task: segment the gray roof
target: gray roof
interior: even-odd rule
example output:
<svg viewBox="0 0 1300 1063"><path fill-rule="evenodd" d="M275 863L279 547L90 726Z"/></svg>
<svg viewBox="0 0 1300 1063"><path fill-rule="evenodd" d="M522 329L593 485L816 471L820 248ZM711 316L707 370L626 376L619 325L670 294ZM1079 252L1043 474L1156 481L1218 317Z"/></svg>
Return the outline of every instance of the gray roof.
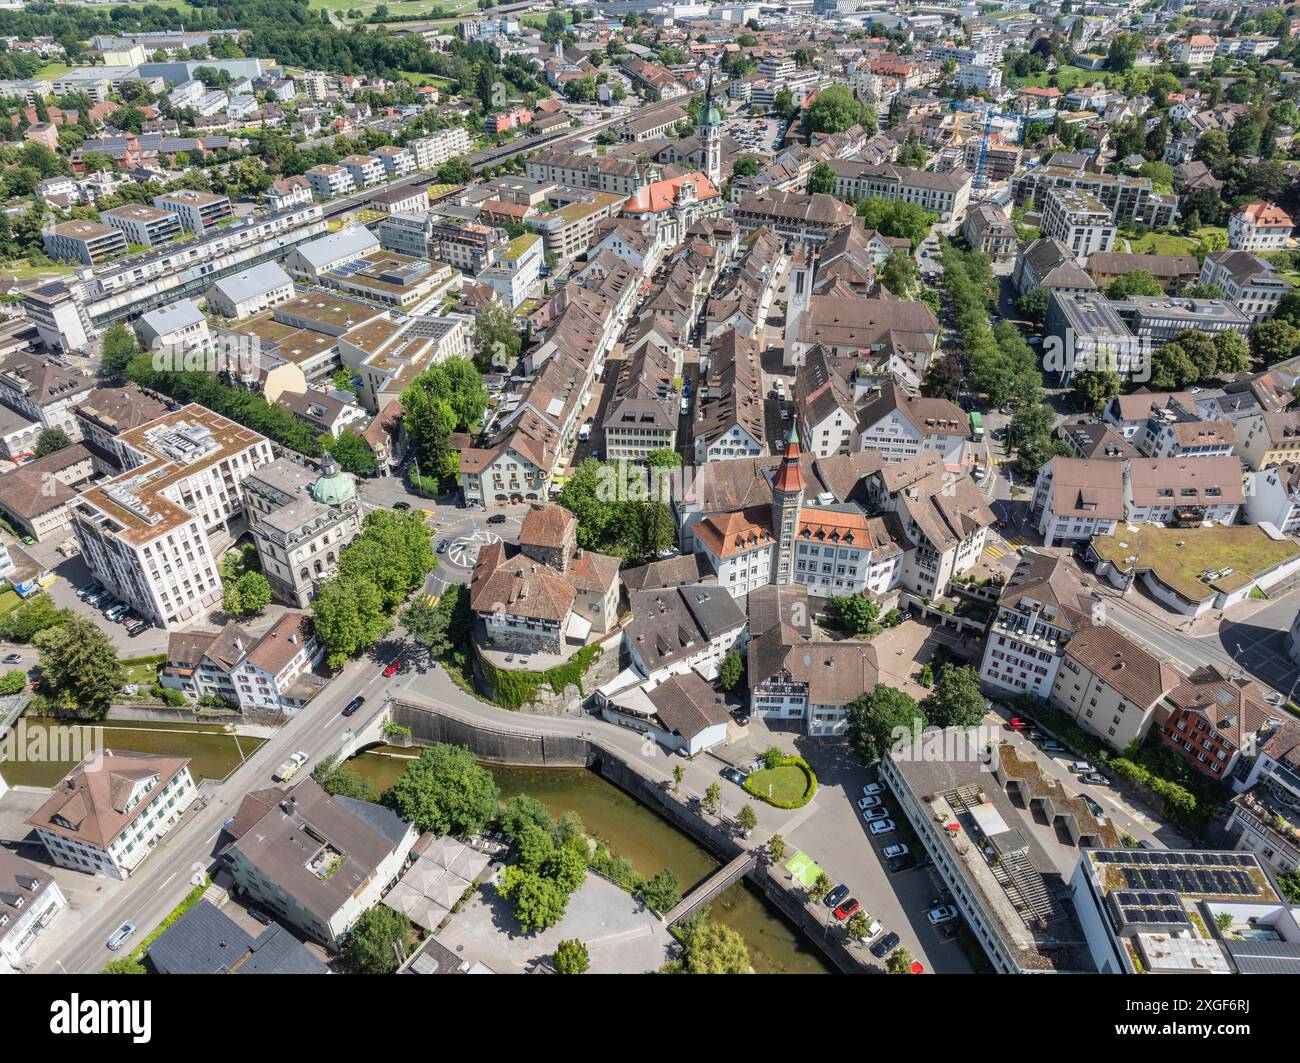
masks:
<svg viewBox="0 0 1300 1063"><path fill-rule="evenodd" d="M296 249L298 254L313 267L323 267L346 257L359 257L379 247L379 241L368 229L360 225L355 225L304 244Z"/></svg>
<svg viewBox="0 0 1300 1063"><path fill-rule="evenodd" d="M1300 944L1279 940L1248 939L1240 941L1224 937L1223 943L1241 974L1278 974L1293 975L1300 974Z"/></svg>
<svg viewBox="0 0 1300 1063"><path fill-rule="evenodd" d="M232 920L206 900L202 900L148 946L148 957L153 967L161 974L329 974L329 970L283 927L274 923L267 927L254 939Z"/></svg>
<svg viewBox="0 0 1300 1063"><path fill-rule="evenodd" d="M272 262L266 262L244 271L222 279L216 282L209 291L216 291L231 302L237 304L293 282L279 264Z"/></svg>
<svg viewBox="0 0 1300 1063"><path fill-rule="evenodd" d="M203 315L190 299L180 299L173 303L160 307L141 316L140 325L147 329L154 336L162 336L205 320Z"/></svg>
<svg viewBox="0 0 1300 1063"><path fill-rule="evenodd" d="M402 818L389 808L376 803L337 794L333 800L390 841L393 847L399 846L406 834L409 825Z"/></svg>

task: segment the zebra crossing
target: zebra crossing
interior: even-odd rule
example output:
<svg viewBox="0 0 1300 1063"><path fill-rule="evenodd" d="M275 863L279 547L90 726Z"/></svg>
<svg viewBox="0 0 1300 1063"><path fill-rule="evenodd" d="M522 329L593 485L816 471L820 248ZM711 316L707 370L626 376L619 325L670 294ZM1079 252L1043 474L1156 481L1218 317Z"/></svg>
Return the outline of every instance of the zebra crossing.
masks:
<svg viewBox="0 0 1300 1063"><path fill-rule="evenodd" d="M1027 539L1021 535L1013 533L1004 533L990 537L984 549L984 555L990 559L995 561L1016 553L1022 547L1031 545Z"/></svg>

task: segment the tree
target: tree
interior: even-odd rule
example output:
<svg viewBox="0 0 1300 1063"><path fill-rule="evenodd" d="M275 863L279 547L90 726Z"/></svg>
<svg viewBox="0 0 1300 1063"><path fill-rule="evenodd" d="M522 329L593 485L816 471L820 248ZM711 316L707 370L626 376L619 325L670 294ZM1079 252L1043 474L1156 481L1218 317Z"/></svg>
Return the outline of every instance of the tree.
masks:
<svg viewBox="0 0 1300 1063"><path fill-rule="evenodd" d="M672 774L673 778L673 790L676 791L679 787L685 776L685 767L679 764L674 765Z"/></svg>
<svg viewBox="0 0 1300 1063"><path fill-rule="evenodd" d="M716 813L721 797L721 789L719 784L715 781L709 785L701 799L701 806L707 811L711 813Z"/></svg>
<svg viewBox="0 0 1300 1063"><path fill-rule="evenodd" d="M867 940L871 922L860 908L849 919L845 928L849 938L857 940Z"/></svg>
<svg viewBox="0 0 1300 1063"><path fill-rule="evenodd" d="M1152 356L1150 385L1160 390L1176 391L1181 389L1197 380L1199 375L1196 367L1181 344L1176 342L1170 342L1155 351Z"/></svg>
<svg viewBox="0 0 1300 1063"><path fill-rule="evenodd" d="M1131 295L1152 296L1164 295L1164 290L1149 272L1138 269L1115 279L1106 290L1106 297L1112 300L1122 300Z"/></svg>
<svg viewBox="0 0 1300 1063"><path fill-rule="evenodd" d="M786 852L786 843L784 837L780 834L773 834L768 841L766 848L767 857L773 864L779 864L783 859Z"/></svg>
<svg viewBox="0 0 1300 1063"><path fill-rule="evenodd" d="M955 402L959 395L961 381L965 378L960 364L956 358L943 356L933 358L921 382L921 392L923 396L933 398L942 398Z"/></svg>
<svg viewBox="0 0 1300 1063"><path fill-rule="evenodd" d="M26 689L28 681L27 674L19 669L12 669L4 672L0 677L0 696L11 696L19 693Z"/></svg>
<svg viewBox="0 0 1300 1063"><path fill-rule="evenodd" d="M1076 404L1081 408L1099 414L1108 402L1120 393L1121 383L1118 373L1107 369L1081 371L1075 375L1073 391Z"/></svg>
<svg viewBox="0 0 1300 1063"><path fill-rule="evenodd" d="M1255 362L1267 366L1290 357L1300 343L1300 331L1287 321L1275 319L1262 322L1251 327L1249 334L1249 347L1250 353Z"/></svg>
<svg viewBox="0 0 1300 1063"><path fill-rule="evenodd" d="M1143 35L1136 33L1121 33L1112 39L1107 54L1107 68L1112 71L1125 72L1132 70L1145 42Z"/></svg>
<svg viewBox="0 0 1300 1063"><path fill-rule="evenodd" d="M127 365L141 352L132 330L120 322L116 322L106 331L101 342L101 365L106 375L113 380L121 380L125 379Z"/></svg>
<svg viewBox="0 0 1300 1063"><path fill-rule="evenodd" d="M684 969L689 974L746 974L753 972L746 943L741 935L729 927L713 922L706 922L690 935L684 959Z"/></svg>
<svg viewBox="0 0 1300 1063"><path fill-rule="evenodd" d="M1238 332L1225 330L1214 334L1213 341L1216 352L1218 373L1224 378L1240 373L1248 371L1250 367L1250 351L1246 341Z"/></svg>
<svg viewBox="0 0 1300 1063"><path fill-rule="evenodd" d="M337 438L327 436L322 443L322 452L330 454L344 470L358 476L370 476L377 470L377 463L374 451L364 437L351 429L346 429Z"/></svg>
<svg viewBox="0 0 1300 1063"><path fill-rule="evenodd" d="M886 969L889 974L910 974L912 961L909 951L904 947L900 947L890 954L886 961Z"/></svg>
<svg viewBox="0 0 1300 1063"><path fill-rule="evenodd" d="M373 802L378 797L373 784L335 756L328 756L320 761L312 770L312 779L329 795L340 795Z"/></svg>
<svg viewBox="0 0 1300 1063"><path fill-rule="evenodd" d="M502 897L511 903L513 915L523 930L528 933L546 929L558 923L563 917L567 908L568 895L552 880L536 873L529 872L517 865L510 865L502 871L497 888Z"/></svg>
<svg viewBox="0 0 1300 1063"><path fill-rule="evenodd" d="M341 667L346 660L373 644L389 630L391 622L377 587L368 579L342 580L336 577L325 582L312 605L314 628L328 652L328 663L331 668Z"/></svg>
<svg viewBox="0 0 1300 1063"><path fill-rule="evenodd" d="M737 817L737 823L741 830L745 832L753 830L757 824L757 815L752 805L746 804L741 809Z"/></svg>
<svg viewBox="0 0 1300 1063"><path fill-rule="evenodd" d="M546 861L555 852L555 846L548 829L532 824L523 825L514 839L515 845L515 863L526 871L540 874Z"/></svg>
<svg viewBox="0 0 1300 1063"><path fill-rule="evenodd" d="M441 658L450 647L449 628L451 618L446 610L441 610L424 595L419 595L399 613L401 625L407 632L427 653L430 659Z"/></svg>
<svg viewBox="0 0 1300 1063"><path fill-rule="evenodd" d="M744 668L743 661L738 650L732 649L725 657L720 667L719 676L719 681L724 690L733 691L740 681Z"/></svg>
<svg viewBox="0 0 1300 1063"><path fill-rule="evenodd" d="M877 622L879 618L880 610L877 603L861 595L833 596L830 602L845 627L851 634L860 635L876 634L879 630Z"/></svg>
<svg viewBox="0 0 1300 1063"><path fill-rule="evenodd" d="M809 897L815 902L820 901L830 890L834 885L832 881L824 871L820 871L813 884L807 890Z"/></svg>
<svg viewBox="0 0 1300 1063"><path fill-rule="evenodd" d="M361 974L393 974L404 959L412 930L411 922L407 916L383 904L378 904L363 913L344 939L341 951L342 959L352 971Z"/></svg>
<svg viewBox="0 0 1300 1063"><path fill-rule="evenodd" d="M920 280L919 270L912 256L901 249L895 248L890 254L881 270L881 282L889 291L905 299Z"/></svg>
<svg viewBox="0 0 1300 1063"><path fill-rule="evenodd" d="M860 122L862 117L863 107L854 96L852 90L847 85L833 85L820 93L806 111L805 126L808 133L834 133L841 132Z"/></svg>
<svg viewBox="0 0 1300 1063"><path fill-rule="evenodd" d="M589 969L590 963L588 949L584 943L576 939L567 939L558 943L553 954L553 965L557 973L577 975L583 974Z"/></svg>
<svg viewBox="0 0 1300 1063"><path fill-rule="evenodd" d="M748 155L742 155L737 158L733 167L733 176L754 176L758 173L759 167L758 161L754 156Z"/></svg>
<svg viewBox="0 0 1300 1063"><path fill-rule="evenodd" d="M535 798L522 794L517 794L508 799L499 817L499 824L503 832L513 840L519 838L525 828L532 827L550 833L552 825L549 814L545 806Z"/></svg>
<svg viewBox="0 0 1300 1063"><path fill-rule="evenodd" d="M1017 303L1017 308L1022 317L1031 322L1041 324L1044 320L1051 301L1051 293L1050 289L1040 286L1021 296Z"/></svg>
<svg viewBox="0 0 1300 1063"><path fill-rule="evenodd" d="M821 162L815 166L808 179L807 190L809 194L831 194L835 184L835 173L827 163Z"/></svg>
<svg viewBox="0 0 1300 1063"><path fill-rule="evenodd" d="M13 642L30 643L37 633L64 623L74 616L72 609L58 608L49 594L41 593L11 610L0 625L0 629Z"/></svg>
<svg viewBox="0 0 1300 1063"><path fill-rule="evenodd" d="M148 973L143 963L133 956L128 956L109 961L98 973L108 975L144 975Z"/></svg>
<svg viewBox="0 0 1300 1063"><path fill-rule="evenodd" d="M67 706L85 718L101 719L106 715L120 681L120 669L116 650L106 634L90 619L75 615L57 625L40 631L32 638L37 650L43 686L62 698Z"/></svg>
<svg viewBox="0 0 1300 1063"><path fill-rule="evenodd" d="M439 834L473 835L480 832L497 813L499 791L492 774L478 764L468 747L439 744L422 750L420 757L406 768L392 789L392 799L401 814L421 831L433 831Z"/></svg>
<svg viewBox="0 0 1300 1063"><path fill-rule="evenodd" d="M942 727L970 727L979 723L988 712L986 700L980 689L979 673L971 667L950 665L942 670L934 688L921 703L920 708L931 725Z"/></svg>
<svg viewBox="0 0 1300 1063"><path fill-rule="evenodd" d="M71 440L64 429L57 427L50 427L41 431L38 436L34 448L34 454L38 458L57 452L71 445Z"/></svg>
<svg viewBox="0 0 1300 1063"><path fill-rule="evenodd" d="M873 690L860 695L850 703L847 709L847 726L850 742L863 764L875 763L892 747L900 733L914 734L918 725L924 725L925 719L915 700L907 693L879 683Z"/></svg>
<svg viewBox="0 0 1300 1063"><path fill-rule="evenodd" d="M666 914L679 903L682 897L681 883L676 874L669 868L664 868L645 883L641 891L641 895L646 904L660 914Z"/></svg>
<svg viewBox="0 0 1300 1063"><path fill-rule="evenodd" d="M232 615L241 616L252 616L261 612L273 600L269 582L261 572L249 571L238 577L237 581L225 583L222 598L223 610Z"/></svg>

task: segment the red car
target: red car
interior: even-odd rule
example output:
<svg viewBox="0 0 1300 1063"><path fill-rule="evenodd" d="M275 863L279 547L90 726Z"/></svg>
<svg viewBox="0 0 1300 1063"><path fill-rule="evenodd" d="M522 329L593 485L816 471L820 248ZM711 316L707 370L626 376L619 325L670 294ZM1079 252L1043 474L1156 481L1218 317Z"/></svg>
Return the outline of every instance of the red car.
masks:
<svg viewBox="0 0 1300 1063"><path fill-rule="evenodd" d="M398 672L401 663L400 658L392 661L384 668L383 675L386 677L390 677L394 675Z"/></svg>
<svg viewBox="0 0 1300 1063"><path fill-rule="evenodd" d="M917 961L913 961L910 968L912 974L924 974L925 970L922 964Z"/></svg>
<svg viewBox="0 0 1300 1063"><path fill-rule="evenodd" d="M1027 730L1035 726L1034 721L1023 718L1013 717L1008 722L1008 727L1015 731Z"/></svg>
<svg viewBox="0 0 1300 1063"><path fill-rule="evenodd" d="M843 921L847 919L860 909L860 904L856 899L850 898L844 902L834 910L834 915L838 920Z"/></svg>

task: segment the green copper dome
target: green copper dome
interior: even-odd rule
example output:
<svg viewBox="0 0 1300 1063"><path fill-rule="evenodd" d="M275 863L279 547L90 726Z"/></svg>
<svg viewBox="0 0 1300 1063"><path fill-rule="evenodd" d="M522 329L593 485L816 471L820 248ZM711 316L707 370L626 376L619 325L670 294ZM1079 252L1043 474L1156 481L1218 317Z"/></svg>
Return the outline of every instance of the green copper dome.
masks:
<svg viewBox="0 0 1300 1063"><path fill-rule="evenodd" d="M328 455L322 460L322 474L311 487L312 498L323 505L338 506L356 497L356 487L354 477L340 469Z"/></svg>

